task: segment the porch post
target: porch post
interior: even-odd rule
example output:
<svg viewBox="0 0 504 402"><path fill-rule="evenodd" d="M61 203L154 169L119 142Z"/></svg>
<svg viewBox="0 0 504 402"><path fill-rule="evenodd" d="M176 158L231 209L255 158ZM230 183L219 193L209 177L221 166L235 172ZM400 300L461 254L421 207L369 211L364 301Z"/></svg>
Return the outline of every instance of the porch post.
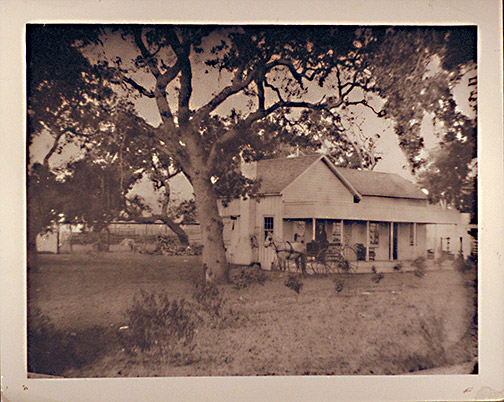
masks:
<svg viewBox="0 0 504 402"><path fill-rule="evenodd" d="M417 251L418 253L417 246L417 224L415 221L413 224L413 232L414 250L414 258L417 258Z"/></svg>
<svg viewBox="0 0 504 402"><path fill-rule="evenodd" d="M389 222L389 260L393 260L393 222Z"/></svg>
<svg viewBox="0 0 504 402"><path fill-rule="evenodd" d="M315 241L316 235L316 219L314 218L312 218L312 241Z"/></svg>
<svg viewBox="0 0 504 402"><path fill-rule="evenodd" d="M368 221L366 221L366 251L365 260L368 261L369 261L369 256L370 238L370 222Z"/></svg>
<svg viewBox="0 0 504 402"><path fill-rule="evenodd" d="M340 232L341 236L341 245L344 245L345 244L344 237L344 221L342 218L340 222L341 228Z"/></svg>

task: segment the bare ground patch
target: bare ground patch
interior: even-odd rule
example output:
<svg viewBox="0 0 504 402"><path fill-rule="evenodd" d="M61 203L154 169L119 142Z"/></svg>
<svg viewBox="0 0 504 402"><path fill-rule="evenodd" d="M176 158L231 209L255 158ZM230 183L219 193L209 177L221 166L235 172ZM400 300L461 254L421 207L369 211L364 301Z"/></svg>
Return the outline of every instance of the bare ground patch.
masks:
<svg viewBox="0 0 504 402"><path fill-rule="evenodd" d="M260 375L318 375L399 374L428 369L458 365L476 360L476 341L474 272L461 273L453 270L429 271L421 279L412 273L388 273L377 283L372 280L372 274L340 275L344 288L337 292L332 276L299 278L303 285L299 294L284 285L288 274L279 272L266 272L267 280L261 285L256 283L240 288L230 284L219 287L219 294L224 302L223 316L215 320L201 310L195 298L195 278L199 277L199 257L172 256L150 256L131 254L75 254L43 257L40 272L30 274L28 291L30 320L38 322L35 316L45 316L50 324L50 332L38 334L39 349L32 346L30 353L33 361L37 350L50 350L46 364L34 367L36 372L72 377ZM123 335L128 321L126 313L141 290L149 294L164 293L172 300L185 299L199 316L190 350L176 359L159 359L139 350L133 353L125 351Z"/></svg>

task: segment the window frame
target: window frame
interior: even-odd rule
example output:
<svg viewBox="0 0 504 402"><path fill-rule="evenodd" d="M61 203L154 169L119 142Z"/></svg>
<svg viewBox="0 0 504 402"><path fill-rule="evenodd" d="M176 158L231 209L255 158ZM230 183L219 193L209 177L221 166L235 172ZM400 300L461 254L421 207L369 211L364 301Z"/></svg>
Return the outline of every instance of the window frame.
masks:
<svg viewBox="0 0 504 402"><path fill-rule="evenodd" d="M274 216L269 215L265 215L264 217L263 215L263 231L264 239L266 239L270 233L272 236L274 233Z"/></svg>

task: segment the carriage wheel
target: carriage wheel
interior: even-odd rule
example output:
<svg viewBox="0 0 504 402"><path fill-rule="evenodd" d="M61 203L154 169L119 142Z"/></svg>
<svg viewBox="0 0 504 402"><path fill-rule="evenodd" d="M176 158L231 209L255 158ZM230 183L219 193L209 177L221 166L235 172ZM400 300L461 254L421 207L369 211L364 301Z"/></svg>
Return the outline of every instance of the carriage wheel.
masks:
<svg viewBox="0 0 504 402"><path fill-rule="evenodd" d="M320 250L316 258L319 268L319 273L324 274L333 273L337 272L337 265L335 262L336 256L334 252L329 248Z"/></svg>
<svg viewBox="0 0 504 402"><path fill-rule="evenodd" d="M320 252L315 256L311 256L307 257L307 268L309 268L310 272L314 274L320 274L324 273L325 269L325 267L323 263L319 260L319 256Z"/></svg>
<svg viewBox="0 0 504 402"><path fill-rule="evenodd" d="M336 262L338 255L337 250L333 246L329 245L328 247L321 250L318 252L316 259L320 267L320 273L328 274L329 273L333 273L337 272L337 268L338 264Z"/></svg>
<svg viewBox="0 0 504 402"><path fill-rule="evenodd" d="M355 272L357 269L357 255L354 249L350 247L346 246L342 247L338 246L330 246L326 251L325 256L324 263L328 272L333 273L342 273Z"/></svg>
<svg viewBox="0 0 504 402"><path fill-rule="evenodd" d="M342 264L342 271L349 272L356 272L358 268L358 261L357 254L356 250L349 246L344 246L341 250L340 254L343 261Z"/></svg>
<svg viewBox="0 0 504 402"><path fill-rule="evenodd" d="M343 262L343 259L340 253L336 250L327 250L325 258L325 265L327 268L328 273L338 273L341 271L341 267Z"/></svg>

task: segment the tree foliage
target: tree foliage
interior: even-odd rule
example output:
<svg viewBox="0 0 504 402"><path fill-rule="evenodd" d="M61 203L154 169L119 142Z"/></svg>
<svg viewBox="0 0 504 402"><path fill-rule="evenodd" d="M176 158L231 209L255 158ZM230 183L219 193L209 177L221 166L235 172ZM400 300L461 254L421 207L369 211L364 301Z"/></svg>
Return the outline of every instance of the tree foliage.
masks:
<svg viewBox="0 0 504 402"><path fill-rule="evenodd" d="M53 138L53 143L44 160L44 164L48 164L51 157L55 152L60 152L64 143L76 142L84 147L84 140L100 132L104 118L110 112L109 101L115 96L106 81L108 75L101 64L91 65L80 50L91 43L97 43L99 32L76 26L60 26L48 27L37 25L27 25L27 84L28 116L27 123L28 145L32 144L35 137L45 133Z"/></svg>
<svg viewBox="0 0 504 402"><path fill-rule="evenodd" d="M139 116L130 102L119 97L113 83L112 70L103 62L92 63L83 55L83 49L101 43L99 37L101 30L78 25L52 26L29 25L27 31L28 93L28 125L27 129L28 145L32 145L36 137L45 136L51 144L43 157L45 187L39 187L41 166L37 165L28 171L28 206L37 205L37 215L33 211L29 216L31 231L35 235L59 220L77 223L84 223L96 229L102 228L113 219L121 218L146 222L160 219L166 221L184 242L188 242L186 234L164 211L156 216L144 216L150 210L140 197L132 197L127 194L143 176L153 177L153 157L156 153L150 126ZM68 144L79 147L82 153L73 156L66 165L60 166L51 162L53 155L61 153ZM168 205L170 197L169 190L164 193L164 204ZM60 195L56 198L53 193L57 187ZM160 166L155 177L159 177ZM48 206L42 212L42 206Z"/></svg>
<svg viewBox="0 0 504 402"><path fill-rule="evenodd" d="M475 61L476 32L474 27L444 28L423 28L412 27L408 28L391 28L380 32L382 37L378 42L381 50L375 53L368 67L374 76L376 93L385 100L382 111L394 121L394 130L399 139L399 144L407 156L412 169L416 170L425 163L421 156L421 152L424 147L424 139L421 131L422 121L426 115L432 116L435 121L442 122L446 129L444 141L449 141L460 129L457 122L461 121L467 126L470 120L458 110L453 90L460 80L467 65Z"/></svg>

